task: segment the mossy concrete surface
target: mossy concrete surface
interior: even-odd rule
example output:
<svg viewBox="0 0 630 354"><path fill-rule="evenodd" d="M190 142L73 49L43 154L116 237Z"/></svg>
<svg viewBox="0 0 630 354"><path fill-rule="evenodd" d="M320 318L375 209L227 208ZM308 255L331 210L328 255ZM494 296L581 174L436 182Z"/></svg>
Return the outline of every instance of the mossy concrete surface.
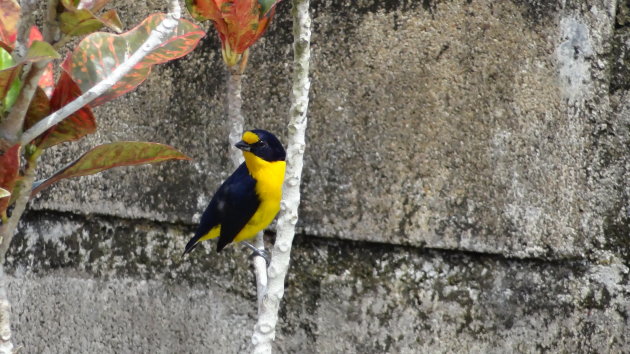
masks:
<svg viewBox="0 0 630 354"><path fill-rule="evenodd" d="M417 249L391 245L344 241L298 235L295 243L275 349L282 353L402 353L468 352L489 353L524 352L625 352L630 342L626 328L630 313L628 271L625 265L612 262L517 260L494 255ZM14 308L15 337L27 353L97 352L102 353L239 353L248 351L256 310L256 297L248 249L231 247L216 255L211 245L201 246L184 259L180 255L189 228L99 217L84 218L65 214L35 212L25 219L30 226L15 240L8 263L12 270L9 292Z"/></svg>
<svg viewBox="0 0 630 354"><path fill-rule="evenodd" d="M630 109L628 7L624 2L589 0L567 2L530 0L388 1L312 0L312 85L298 237L275 347L282 352L362 353L405 352L628 352L628 259L630 252ZM241 352L247 349L256 310L253 280L246 253L237 246L215 255L212 242L183 259L180 255L212 193L231 171L224 114L225 74L214 29L188 57L158 67L139 89L95 110L100 130L78 144L50 148L38 173L47 176L94 145L121 140L145 140L171 144L192 157L192 162L182 161L108 171L98 175L58 183L36 199L11 248L8 261L14 305L15 336L26 352ZM290 88L291 36L290 1L282 1L266 36L252 48L243 95L246 126L274 131L285 141ZM140 19L158 3L117 1L122 17Z"/></svg>

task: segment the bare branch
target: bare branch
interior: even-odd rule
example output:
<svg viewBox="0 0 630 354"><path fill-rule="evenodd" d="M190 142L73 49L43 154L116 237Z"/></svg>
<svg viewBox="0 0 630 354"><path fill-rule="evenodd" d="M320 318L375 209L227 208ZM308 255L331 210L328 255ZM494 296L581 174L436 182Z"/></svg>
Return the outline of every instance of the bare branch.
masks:
<svg viewBox="0 0 630 354"><path fill-rule="evenodd" d="M228 68L227 103L227 118L229 129L229 156L232 161L234 166L237 167L243 162L242 152L233 146L241 139L244 127L244 118L242 114L242 82L244 66L235 66ZM258 301L259 307L267 287L267 265L265 259L259 256L255 256L253 260L254 271L256 279ZM263 232L259 232L254 243L255 247L264 251L264 239Z"/></svg>
<svg viewBox="0 0 630 354"><path fill-rule="evenodd" d="M236 143L241 140L241 136L243 132L244 118L241 111L242 103L242 97L241 93L242 89L242 79L243 75L239 72L228 69L227 98L227 106L226 108L229 133L228 138L230 146L229 147L229 156L234 166L237 167L243 162L243 157L241 151L234 147Z"/></svg>
<svg viewBox="0 0 630 354"><path fill-rule="evenodd" d="M36 0L22 0L20 4L21 10L20 20L19 22L16 40L12 54L15 61L18 62L26 56L31 27L34 22L33 14L36 8Z"/></svg>
<svg viewBox="0 0 630 354"><path fill-rule="evenodd" d="M305 132L307 124L308 95L310 86L309 76L311 21L309 13L309 0L293 0L294 68L292 93L291 97L292 101L289 116L289 139L287 153L287 168L283 190L283 200L277 226L277 233L271 263L268 269L268 289L259 309L258 321L254 329L252 340L254 347L253 353L271 353L272 345L275 335L279 306L284 293L284 281L289 267L290 255L296 225L298 218L298 210L300 199L300 186L305 144Z"/></svg>
<svg viewBox="0 0 630 354"><path fill-rule="evenodd" d="M46 20L44 24L44 29L43 36L45 41L52 44L56 41L59 33L59 24L56 18L57 16L57 7L60 0L48 0L47 9L47 13Z"/></svg>
<svg viewBox="0 0 630 354"><path fill-rule="evenodd" d="M26 206L30 198L30 193L35 177L35 172L38 155L30 159L29 164L23 176L14 190L18 192L18 195L11 216L8 221L8 222L0 226L0 264L4 264L7 252L20 219L26 208Z"/></svg>
<svg viewBox="0 0 630 354"><path fill-rule="evenodd" d="M148 54L160 45L178 25L178 21L181 16L181 10L178 0L171 0L169 6L169 12L163 21L151 33L145 42L123 63L119 66L107 77L98 83L89 90L59 110L53 113L26 131L20 139L20 143L24 145L31 141L51 127L55 125L101 95L115 84Z"/></svg>

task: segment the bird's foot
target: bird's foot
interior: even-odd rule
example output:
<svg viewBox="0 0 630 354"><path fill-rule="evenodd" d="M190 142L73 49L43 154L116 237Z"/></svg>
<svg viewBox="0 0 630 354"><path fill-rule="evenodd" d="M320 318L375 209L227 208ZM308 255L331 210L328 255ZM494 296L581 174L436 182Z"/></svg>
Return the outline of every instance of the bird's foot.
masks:
<svg viewBox="0 0 630 354"><path fill-rule="evenodd" d="M253 251L252 256L251 254L252 257L257 255L261 257L265 260L267 267L269 266L271 259L269 252L263 249L259 249L254 246L248 242L244 241L242 241L242 243Z"/></svg>

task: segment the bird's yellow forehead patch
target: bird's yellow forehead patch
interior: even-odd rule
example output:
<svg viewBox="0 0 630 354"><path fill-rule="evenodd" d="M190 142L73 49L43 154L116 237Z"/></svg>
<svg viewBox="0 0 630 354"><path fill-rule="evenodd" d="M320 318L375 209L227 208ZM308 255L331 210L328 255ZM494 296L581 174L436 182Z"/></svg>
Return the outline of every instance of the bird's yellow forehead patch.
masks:
<svg viewBox="0 0 630 354"><path fill-rule="evenodd" d="M248 144L253 144L257 143L260 139L256 134L250 131L247 131L243 134L242 139L243 141Z"/></svg>

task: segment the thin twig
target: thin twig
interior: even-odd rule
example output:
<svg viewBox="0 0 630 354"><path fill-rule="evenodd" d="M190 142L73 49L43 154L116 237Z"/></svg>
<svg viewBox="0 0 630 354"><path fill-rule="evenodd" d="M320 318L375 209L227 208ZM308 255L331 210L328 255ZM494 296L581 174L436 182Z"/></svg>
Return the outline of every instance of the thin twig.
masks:
<svg viewBox="0 0 630 354"><path fill-rule="evenodd" d="M298 210L300 199L300 186L305 144L305 132L307 124L308 95L310 86L309 76L311 21L309 14L309 0L293 0L293 8L294 62L293 83L289 116L289 138L287 152L287 167L283 191L283 199L277 225L277 233L270 265L268 269L268 288L260 307L258 319L252 338L253 353L271 353L273 341L275 337L279 306L284 293L284 281L289 267L290 255L296 225L298 218Z"/></svg>
<svg viewBox="0 0 630 354"><path fill-rule="evenodd" d="M171 0L169 4L169 12L162 22L153 30L145 42L123 63L114 70L110 75L95 85L89 90L59 110L53 113L39 122L24 133L19 142L24 145L31 141L51 127L55 125L101 95L110 88L125 75L148 54L164 42L164 41L177 26L181 13L179 2L176 0Z"/></svg>

